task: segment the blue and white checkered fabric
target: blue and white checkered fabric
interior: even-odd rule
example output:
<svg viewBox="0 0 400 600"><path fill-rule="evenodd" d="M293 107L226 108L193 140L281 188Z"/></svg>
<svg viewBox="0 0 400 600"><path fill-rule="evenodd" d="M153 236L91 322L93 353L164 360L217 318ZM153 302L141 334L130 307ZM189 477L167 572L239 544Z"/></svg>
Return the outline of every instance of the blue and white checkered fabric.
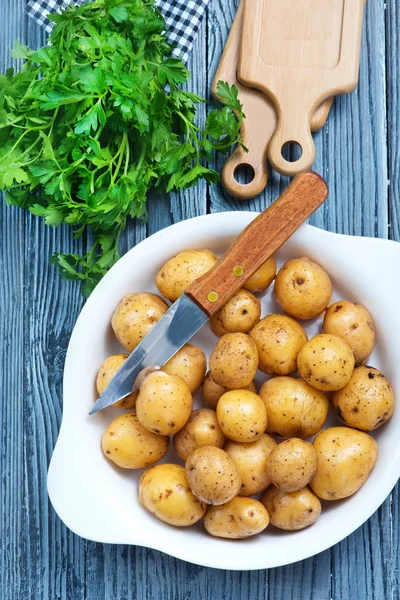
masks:
<svg viewBox="0 0 400 600"><path fill-rule="evenodd" d="M165 18L170 43L175 46L174 54L186 62L189 54L192 48L194 39L207 6L209 0L156 0L155 3ZM48 14L52 12L59 11L74 3L81 4L86 0L29 0L27 4L27 13L50 32L54 24L48 18Z"/></svg>

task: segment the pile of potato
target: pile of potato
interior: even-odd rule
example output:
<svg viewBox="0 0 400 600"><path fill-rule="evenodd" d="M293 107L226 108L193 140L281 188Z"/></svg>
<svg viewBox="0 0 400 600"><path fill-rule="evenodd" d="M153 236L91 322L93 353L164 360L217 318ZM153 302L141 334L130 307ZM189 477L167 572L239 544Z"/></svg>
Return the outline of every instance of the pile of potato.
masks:
<svg viewBox="0 0 400 600"><path fill-rule="evenodd" d="M367 309L357 303L344 300L329 305L332 292L331 280L323 268L307 257L288 260L276 274L275 258L270 258L210 320L211 330L219 339L209 360L208 373L206 356L201 348L187 344L163 366L145 376L138 390L119 403L120 407L129 410L111 422L103 435L102 446L105 456L121 468L134 469L152 466L143 472L139 487L139 502L158 519L175 526L189 526L202 519L206 530L215 537L244 538L260 533L270 524L285 530L297 530L313 524L321 514L321 502L343 499L357 492L367 479L377 460L377 443L367 432L383 425L394 413L394 394L389 381L377 369L363 364L373 350L375 339L373 320ZM141 292L124 297L113 315L112 326L118 341L130 353L168 309L167 303L156 294ZM213 267L218 259L210 250L187 250L170 259L157 274L156 285L164 298L174 302L193 281ZM108 358L100 368L97 378L97 390L100 395L128 355L120 354ZM266 291L275 278L274 295L285 314L269 314L262 318L260 301L254 293ZM300 321L314 319L323 314L322 332L309 340ZM169 446L169 436L173 436L173 444L177 457L185 464L155 464L165 455ZM344 425L323 429L331 405ZM193 409L193 394L201 387L205 408ZM254 379L258 370L269 376L258 391Z"/></svg>

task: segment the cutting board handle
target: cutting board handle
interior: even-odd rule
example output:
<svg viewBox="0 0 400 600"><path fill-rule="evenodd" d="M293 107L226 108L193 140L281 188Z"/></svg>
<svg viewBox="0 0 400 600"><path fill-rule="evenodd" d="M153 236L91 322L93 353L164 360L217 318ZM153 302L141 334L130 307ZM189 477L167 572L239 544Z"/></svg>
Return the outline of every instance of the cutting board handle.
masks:
<svg viewBox="0 0 400 600"><path fill-rule="evenodd" d="M293 102L292 107L287 108L283 103L277 101L278 122L276 130L271 139L268 149L268 159L275 170L284 175L293 176L301 171L309 169L315 160L316 150L311 131L310 122L313 112L310 105L309 111L305 105L299 110L293 110ZM286 144L292 144L295 143L300 147L301 155L299 159L292 162L285 159L282 153Z"/></svg>
<svg viewBox="0 0 400 600"><path fill-rule="evenodd" d="M216 313L226 302L255 272L265 262L277 251L298 228L324 201L328 195L328 186L322 177L312 171L308 171L298 174L279 198L270 206L250 223L232 244L218 263L207 273L190 285L185 293L191 298L210 316Z"/></svg>
<svg viewBox="0 0 400 600"><path fill-rule="evenodd" d="M224 189L234 197L243 200L247 200L255 197L263 191L267 184L268 179L267 164L267 145L264 141L264 150L258 148L259 144L256 144L255 148L250 146L248 154L241 146L238 146L232 155L228 158L223 167L221 173L221 178ZM236 180L235 173L241 167L249 167L253 172L253 179L248 183L241 183Z"/></svg>

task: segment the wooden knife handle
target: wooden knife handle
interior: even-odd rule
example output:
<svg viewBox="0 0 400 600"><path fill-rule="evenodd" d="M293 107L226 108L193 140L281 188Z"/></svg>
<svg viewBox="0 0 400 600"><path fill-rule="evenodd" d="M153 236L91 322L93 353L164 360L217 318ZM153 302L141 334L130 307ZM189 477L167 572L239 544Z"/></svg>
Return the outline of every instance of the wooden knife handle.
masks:
<svg viewBox="0 0 400 600"><path fill-rule="evenodd" d="M210 271L190 285L185 293L194 301L210 316L219 310L227 301L264 262L270 258L299 227L324 201L328 195L328 185L319 175L312 171L306 171L297 175L280 197L268 208L250 223L232 244L218 263Z"/></svg>

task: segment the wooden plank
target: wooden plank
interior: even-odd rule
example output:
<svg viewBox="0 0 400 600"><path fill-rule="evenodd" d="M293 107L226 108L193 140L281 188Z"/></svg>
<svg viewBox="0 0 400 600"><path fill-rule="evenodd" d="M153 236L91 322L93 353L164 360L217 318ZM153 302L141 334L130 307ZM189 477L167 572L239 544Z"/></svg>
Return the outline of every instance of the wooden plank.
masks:
<svg viewBox="0 0 400 600"><path fill-rule="evenodd" d="M24 479L23 456L24 426L24 384L23 379L24 357L25 321L24 306L25 300L24 277L25 214L13 207L6 207L2 194L0 200L0 296L2 300L2 308L0 312L0 330L2 334L2 342L0 346L0 384L2 392L0 406L0 544L0 598L7 600L22 597L21 592L23 586L24 566L21 560L22 556L21 541L23 536L22 507L24 500ZM7 14L6 26L0 37L0 69L2 73L6 67L18 66L17 61L12 61L9 52L15 38L26 40L26 22L21 17L24 0L1 0L0 14Z"/></svg>
<svg viewBox="0 0 400 600"><path fill-rule="evenodd" d="M192 565L172 558L155 551L138 547L104 545L87 542L86 546L85 573L85 600L107 600L111 598L140 600L146 598L162 598L166 600L173 600L184 597L184 582L190 582L192 598L201 597L201 588L197 579L192 576L194 570L199 570ZM169 195L152 195L148 203L148 224L133 223L121 241L121 250L126 251L146 236L183 219L189 218L205 213L207 205L206 187L203 182L194 188ZM193 78L187 88L203 96L207 93L207 84L204 75L206 68L206 42L205 33L206 23L204 22L196 39L195 46L187 68L193 73ZM204 122L206 107L200 105L198 113L199 123Z"/></svg>
<svg viewBox="0 0 400 600"><path fill-rule="evenodd" d="M76 536L64 526L53 510L48 499L46 482L48 465L57 437L62 415L62 375L64 358L71 331L82 305L78 284L62 281L58 272L50 263L51 254L56 250L82 252L85 247L83 240L73 242L70 228L49 228L39 219L27 214L26 219L25 265L24 274L25 291L24 396L24 500L22 504L23 515L22 555L25 568L21 598L39 597L50 600L59 597L83 598L84 590L83 568L84 560L84 540ZM44 45L46 41L43 30L28 18L27 43L31 48Z"/></svg>

